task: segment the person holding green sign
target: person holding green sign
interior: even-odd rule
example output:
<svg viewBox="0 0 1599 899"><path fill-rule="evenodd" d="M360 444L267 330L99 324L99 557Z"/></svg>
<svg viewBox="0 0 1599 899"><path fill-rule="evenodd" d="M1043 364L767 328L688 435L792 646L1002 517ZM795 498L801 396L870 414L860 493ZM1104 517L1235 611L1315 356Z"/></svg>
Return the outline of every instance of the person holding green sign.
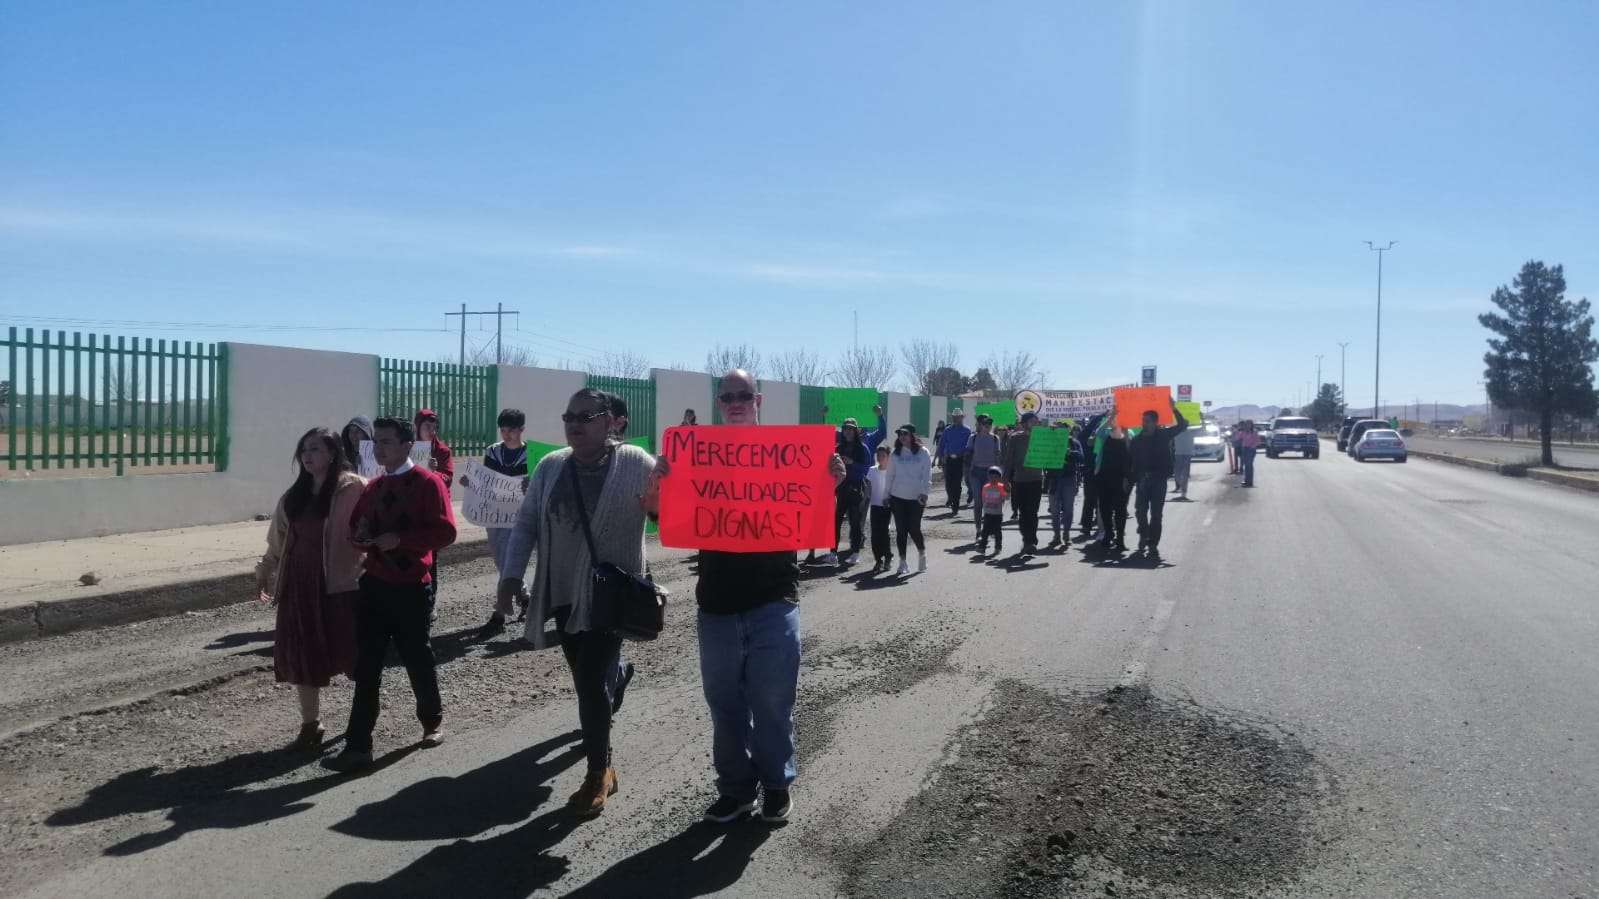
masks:
<svg viewBox="0 0 1599 899"><path fill-rule="evenodd" d="M1084 462L1082 448L1076 437L1075 425L1051 430L1052 434L1058 430L1064 438L1065 450L1059 465L1050 474L1047 485L1050 498L1050 509L1052 529L1052 539L1049 547L1054 548L1069 540L1080 476Z"/></svg>
<svg viewBox="0 0 1599 899"><path fill-rule="evenodd" d="M1010 438L1005 448L1005 463L1003 467L1007 486L1011 492L1012 507L1018 512L1020 534L1023 542L1021 554L1028 555L1037 552L1038 513L1042 497L1044 473L1042 469L1030 467L1026 464L1031 433L1039 421L1037 413L1027 412L1020 417L1017 430Z"/></svg>

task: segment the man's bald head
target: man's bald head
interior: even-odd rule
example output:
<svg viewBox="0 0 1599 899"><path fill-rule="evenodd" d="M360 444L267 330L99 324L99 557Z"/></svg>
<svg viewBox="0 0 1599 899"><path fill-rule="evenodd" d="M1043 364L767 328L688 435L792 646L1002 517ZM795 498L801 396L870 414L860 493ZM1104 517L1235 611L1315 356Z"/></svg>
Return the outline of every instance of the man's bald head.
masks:
<svg viewBox="0 0 1599 899"><path fill-rule="evenodd" d="M717 400L724 423L732 424L751 425L758 423L758 413L761 397L757 390L756 380L749 372L742 369L732 369L722 376Z"/></svg>

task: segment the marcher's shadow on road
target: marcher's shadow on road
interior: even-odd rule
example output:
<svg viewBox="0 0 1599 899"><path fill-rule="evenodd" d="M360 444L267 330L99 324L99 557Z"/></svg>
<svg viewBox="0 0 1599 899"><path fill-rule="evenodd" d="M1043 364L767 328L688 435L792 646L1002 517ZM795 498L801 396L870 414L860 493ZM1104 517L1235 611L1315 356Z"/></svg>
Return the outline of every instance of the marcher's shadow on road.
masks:
<svg viewBox="0 0 1599 899"><path fill-rule="evenodd" d="M731 827L696 822L681 833L659 844L623 860L587 884L566 894L568 898L599 899L622 896L648 896L660 899L685 899L702 896L732 887L743 875L758 848L769 838L773 828L749 823Z"/></svg>
<svg viewBox="0 0 1599 899"><path fill-rule="evenodd" d="M464 839L432 849L410 864L381 881L350 883L329 893L329 899L390 899L396 897L470 896L475 897L525 897L560 880L571 864L565 857L544 854L567 838L582 822L563 806L545 813L523 825L490 838L476 841Z"/></svg>
<svg viewBox="0 0 1599 899"><path fill-rule="evenodd" d="M346 779L342 775L330 774L262 789L248 790L247 786L280 777L316 761L316 756L279 750L240 754L209 765L192 766L162 773L154 766L126 772L92 789L80 805L55 812L45 820L50 826L70 826L127 815L166 809L169 828L158 832L138 835L105 849L106 855L129 856L165 845L194 830L244 828L291 815L312 807L306 800ZM397 761L417 748L411 745L388 753L375 762L374 770Z"/></svg>
<svg viewBox="0 0 1599 899"><path fill-rule="evenodd" d="M1138 553L1126 554L1095 549L1085 554L1079 561L1083 564L1090 564L1097 568L1129 569L1138 570L1156 570L1175 567L1163 557L1153 558Z"/></svg>
<svg viewBox="0 0 1599 899"><path fill-rule="evenodd" d="M1049 567L1051 563L1044 561L1037 561L1033 555L1018 554L1007 557L996 559L989 563L995 568L1010 573L1016 573L1037 570Z"/></svg>
<svg viewBox="0 0 1599 899"><path fill-rule="evenodd" d="M842 578L844 582L853 584L856 589L862 591L880 589L897 586L904 583L905 579L894 575L889 572L873 572L868 570Z"/></svg>
<svg viewBox="0 0 1599 899"><path fill-rule="evenodd" d="M583 758L581 731L573 731L544 741L459 776L431 777L406 786L389 797L359 807L352 816L330 828L346 835L376 840L429 841L473 836L494 828L525 820L549 799L554 790L548 781ZM565 745L565 752L545 757Z"/></svg>
<svg viewBox="0 0 1599 899"><path fill-rule="evenodd" d="M233 633L216 638L213 642L203 647L207 650L234 649L251 643L264 642L272 642L275 638L275 628L257 631Z"/></svg>

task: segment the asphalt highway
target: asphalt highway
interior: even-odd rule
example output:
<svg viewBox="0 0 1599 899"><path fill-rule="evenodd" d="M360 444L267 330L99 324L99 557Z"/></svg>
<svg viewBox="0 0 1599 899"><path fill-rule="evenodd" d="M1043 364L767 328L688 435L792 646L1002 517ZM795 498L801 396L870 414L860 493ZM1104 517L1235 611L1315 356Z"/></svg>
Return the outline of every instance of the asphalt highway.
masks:
<svg viewBox="0 0 1599 899"><path fill-rule="evenodd" d="M1197 464L1192 502L1168 504L1160 563L1071 550L997 565L972 560L967 521L930 516L932 570L902 582L820 572L806 581L801 605L806 647L798 719L801 770L788 827L705 828L693 822L712 797L709 730L694 652L691 572L681 554L652 549L676 593L670 633L658 644L628 647L641 671L613 734L622 789L600 820L576 824L559 807L583 776L571 737L577 714L558 659L490 644L459 645L442 667L449 741L414 752L403 676L390 669L378 749L390 762L372 775L347 780L261 753L292 734L292 697L257 670L214 688L24 731L0 742L0 893L34 896L592 895L596 896L1209 895L1531 897L1599 896L1599 604L1599 497L1418 459L1406 465L1362 465L1330 451L1317 460L1260 460L1256 489L1242 489L1220 464ZM226 631L259 632L266 613L250 609L168 626L161 641L205 653ZM492 575L477 569L446 582L444 632L479 619ZM49 656L39 647L0 649L0 676L23 683ZM102 632L101 664L115 665L120 640ZM328 698L331 731L349 702L337 689ZM1117 770L1141 746L1165 758ZM1117 696L1141 696L1138 714L1118 710ZM75 676L51 667L52 692ZM955 822L958 847L938 827Z"/></svg>

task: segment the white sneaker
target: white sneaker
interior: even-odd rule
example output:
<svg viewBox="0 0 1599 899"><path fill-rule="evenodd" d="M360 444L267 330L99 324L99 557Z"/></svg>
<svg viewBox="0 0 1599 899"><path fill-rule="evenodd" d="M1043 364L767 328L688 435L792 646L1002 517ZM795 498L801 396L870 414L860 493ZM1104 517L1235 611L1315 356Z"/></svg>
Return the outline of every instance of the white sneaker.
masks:
<svg viewBox="0 0 1599 899"><path fill-rule="evenodd" d="M918 553L918 560L917 571L920 573L927 571L927 561L925 553Z"/></svg>
<svg viewBox="0 0 1599 899"><path fill-rule="evenodd" d="M818 558L818 563L822 565L838 565L838 555L834 552L829 552Z"/></svg>
<svg viewBox="0 0 1599 899"><path fill-rule="evenodd" d="M860 554L852 552L842 558L841 565L847 567L857 564Z"/></svg>
<svg viewBox="0 0 1599 899"><path fill-rule="evenodd" d="M902 559L897 570L897 576L906 576L909 572L909 567L907 562Z"/></svg>

